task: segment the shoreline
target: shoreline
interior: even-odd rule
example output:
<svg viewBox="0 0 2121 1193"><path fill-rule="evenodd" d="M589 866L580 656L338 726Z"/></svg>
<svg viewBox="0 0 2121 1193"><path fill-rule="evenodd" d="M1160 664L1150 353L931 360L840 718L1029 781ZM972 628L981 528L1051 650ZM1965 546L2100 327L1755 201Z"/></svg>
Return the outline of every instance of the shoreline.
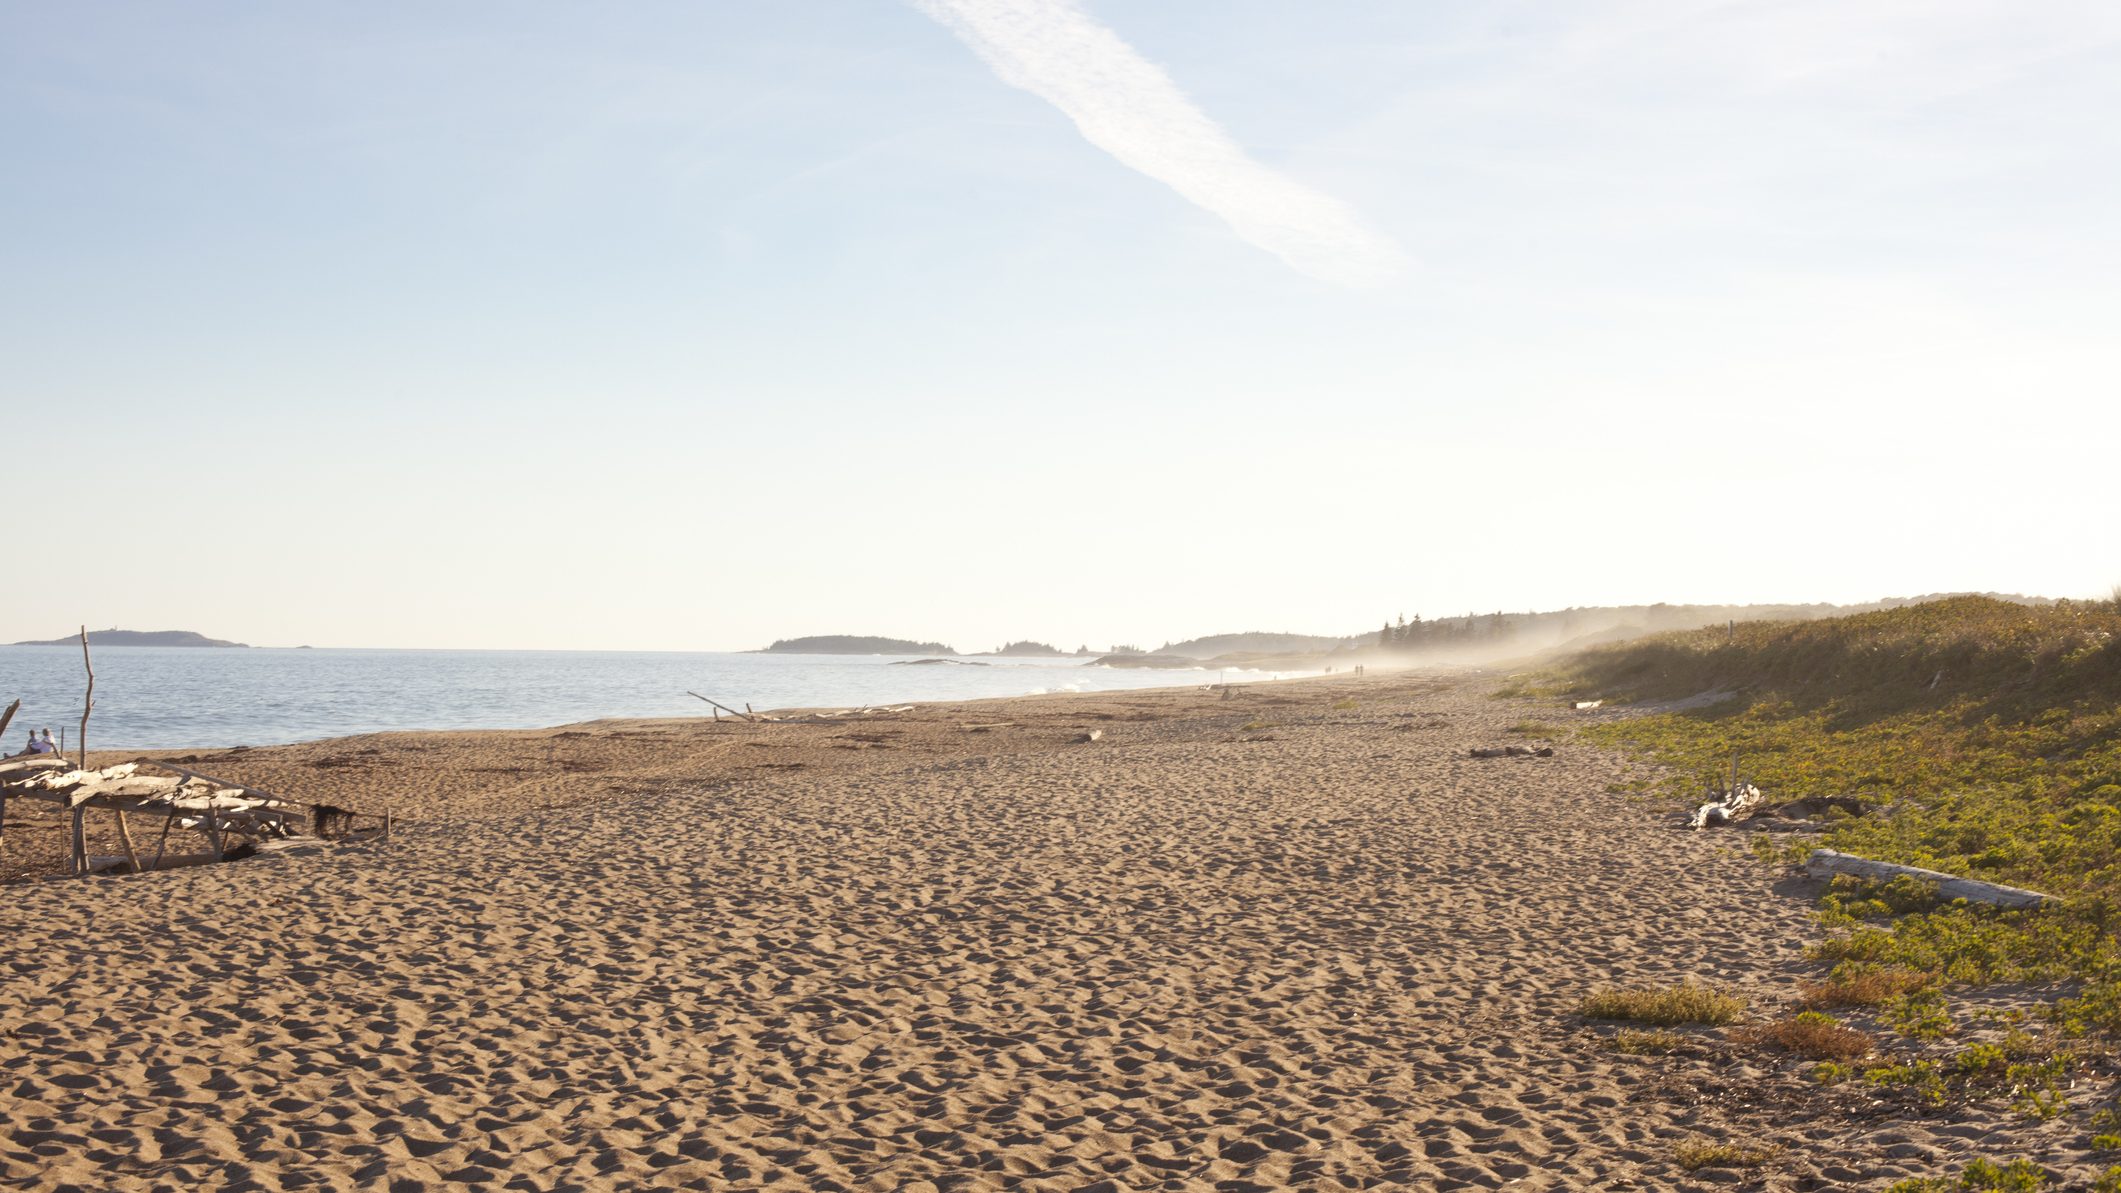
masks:
<svg viewBox="0 0 2121 1193"><path fill-rule="evenodd" d="M131 740L161 740L170 744L140 745L91 719L89 761L98 766L133 754L283 748L382 733L520 732L613 720L683 720L700 704L684 693L690 686L740 708L746 698L729 692L754 692L753 702L778 709L878 707L911 703L934 705L1070 694L1055 689L1080 685L1089 694L1154 690L1208 683L1256 684L1317 677L1317 673L1246 667L1163 670L1103 669L1104 680L1083 673L1093 665L1001 661L989 664L953 682L900 681L889 686L856 676L875 660L840 661L824 676L788 683L787 663L812 664L821 656L782 656L782 665L763 674L727 676L658 675L651 684L617 683L605 672L572 698L534 697L507 701L497 710L491 701L442 698L432 677L418 680L419 698L404 706L403 718L370 714L371 729L350 725L340 716L279 715L260 718L255 707L299 707L316 695L303 679L278 676L213 718L195 716L194 709L213 707L215 688L198 697L137 712ZM81 712L77 653L61 683L48 676L24 693L31 708L19 723L51 723L70 736ZM391 692L370 671L334 697L342 704L376 710L391 705ZM566 686L566 677L534 669L528 673L483 677L484 684L518 679L531 686ZM789 701L836 687L870 700L804 703ZM106 704L126 696L122 676L99 677ZM702 685L739 679L717 692ZM216 736L229 738L227 745L199 744ZM241 686L245 676L231 675L227 682ZM183 648L123 648L166 652ZM683 652L657 652L671 659ZM912 675L936 669L913 668Z"/></svg>

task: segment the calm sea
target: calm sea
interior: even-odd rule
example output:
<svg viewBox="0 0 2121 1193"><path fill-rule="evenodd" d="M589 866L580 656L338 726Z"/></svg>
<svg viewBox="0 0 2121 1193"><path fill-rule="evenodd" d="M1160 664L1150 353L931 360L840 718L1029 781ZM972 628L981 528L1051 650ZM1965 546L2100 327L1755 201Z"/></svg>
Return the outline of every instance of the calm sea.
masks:
<svg viewBox="0 0 2121 1193"><path fill-rule="evenodd" d="M685 693L690 688L736 708L836 707L959 700L1067 691L1104 691L1214 682L1224 672L1119 670L1085 666L1077 659L982 659L986 665L893 666L891 657L651 652L473 651L95 647L96 705L88 730L91 749L211 748L274 744L387 730L543 727L599 718L704 714L708 707ZM26 727L49 727L72 742L78 731L84 677L78 647L0 647L0 707L18 695L23 703L0 753L18 750ZM1286 673L1230 671L1230 682L1273 678Z"/></svg>

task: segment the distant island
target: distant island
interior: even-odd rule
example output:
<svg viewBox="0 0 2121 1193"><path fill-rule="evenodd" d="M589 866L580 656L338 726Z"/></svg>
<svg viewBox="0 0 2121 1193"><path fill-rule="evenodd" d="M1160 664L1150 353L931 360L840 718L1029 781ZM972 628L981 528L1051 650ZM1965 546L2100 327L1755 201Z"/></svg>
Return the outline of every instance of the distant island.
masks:
<svg viewBox="0 0 2121 1193"><path fill-rule="evenodd" d="M92 646L204 647L221 648L247 648L247 644L210 638L192 631L141 631L109 629L87 632L88 643ZM76 634L55 639L14 642L15 646L57 646L78 645L82 639Z"/></svg>
<svg viewBox="0 0 2121 1193"><path fill-rule="evenodd" d="M1052 645L1035 641L1025 640L1010 643L982 654L999 657L1055 657L1064 656L1068 653ZM1088 653L1086 648L1079 653Z"/></svg>
<svg viewBox="0 0 2121 1193"><path fill-rule="evenodd" d="M918 642L884 637L845 635L822 635L775 641L761 653L832 654L953 655L958 653L953 647L937 642Z"/></svg>

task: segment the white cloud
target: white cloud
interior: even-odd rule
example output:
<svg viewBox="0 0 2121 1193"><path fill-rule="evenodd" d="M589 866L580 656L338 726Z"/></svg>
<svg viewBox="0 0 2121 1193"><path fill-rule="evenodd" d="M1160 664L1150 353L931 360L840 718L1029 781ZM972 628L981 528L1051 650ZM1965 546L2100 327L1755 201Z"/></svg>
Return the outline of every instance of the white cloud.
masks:
<svg viewBox="0 0 2121 1193"><path fill-rule="evenodd" d="M1377 284L1399 272L1402 255L1394 242L1366 224L1353 208L1253 160L1222 128L1200 111L1165 73L1070 0L911 0L917 7L950 29L977 52L1004 82L1042 97L1069 117L1088 141L1226 221L1240 237L1314 278L1347 285Z"/></svg>

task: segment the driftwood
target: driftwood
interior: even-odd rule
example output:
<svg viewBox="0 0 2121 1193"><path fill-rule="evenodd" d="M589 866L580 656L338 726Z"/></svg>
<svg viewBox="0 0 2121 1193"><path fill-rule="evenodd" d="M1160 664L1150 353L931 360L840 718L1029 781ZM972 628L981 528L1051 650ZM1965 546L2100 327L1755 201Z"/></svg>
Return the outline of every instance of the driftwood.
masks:
<svg viewBox="0 0 2121 1193"><path fill-rule="evenodd" d="M2026 909L2060 905L2061 899L2040 892L1989 883L1912 866L1873 860L1822 848L1813 850L1807 861L1806 870L1811 877L1820 878L1846 875L1882 883L1900 877L1911 877L1935 884L1940 898L1949 901L1958 899L2010 909Z"/></svg>
<svg viewBox="0 0 2121 1193"><path fill-rule="evenodd" d="M147 872L210 865L226 860L211 852L164 855L153 865L137 872ZM121 874L127 872L131 864L127 857L119 856L96 855L88 858L85 873L91 875Z"/></svg>
<svg viewBox="0 0 2121 1193"><path fill-rule="evenodd" d="M86 689L78 739L75 747L84 768L88 763L88 753L86 747L86 734L89 718L94 706L93 699L95 676L90 658L88 635L84 624L80 629L80 636L84 665L87 674Z"/></svg>
<svg viewBox="0 0 2121 1193"><path fill-rule="evenodd" d="M1103 729L1093 729L1079 735L1074 740L1079 743L1093 743L1099 741L1103 736Z"/></svg>
<svg viewBox="0 0 2121 1193"><path fill-rule="evenodd" d="M1759 807L1762 797L1758 788L1749 783L1735 785L1712 800L1699 806L1690 818L1689 826L1696 829L1730 824L1742 815Z"/></svg>
<svg viewBox="0 0 2121 1193"><path fill-rule="evenodd" d="M19 698L9 704L5 711L0 713L0 749L4 749L5 732L14 717L19 710L21 703Z"/></svg>
<svg viewBox="0 0 2121 1193"><path fill-rule="evenodd" d="M741 713L707 697L687 689L687 694L702 700L722 712L727 712L734 716L747 721L754 720L753 716L747 713Z"/></svg>
<svg viewBox="0 0 2121 1193"><path fill-rule="evenodd" d="M1552 746L1534 747L1513 745L1502 747L1472 748L1469 755L1476 759L1487 759L1507 757L1552 757L1555 752Z"/></svg>
<svg viewBox="0 0 2121 1193"><path fill-rule="evenodd" d="M1603 703L1602 699L1598 700L1584 701L1575 702L1573 708L1578 711L1595 710L1601 707Z"/></svg>
<svg viewBox="0 0 2121 1193"><path fill-rule="evenodd" d="M40 754L36 755L21 756L0 760L0 785L11 784L47 771L74 769L74 762L58 754Z"/></svg>
<svg viewBox="0 0 2121 1193"><path fill-rule="evenodd" d="M686 693L704 701L720 711L752 723L805 724L838 723L849 719L873 717L878 715L914 712L915 705L866 707L792 716L778 716L756 713L748 703L745 711L741 713L690 690Z"/></svg>

